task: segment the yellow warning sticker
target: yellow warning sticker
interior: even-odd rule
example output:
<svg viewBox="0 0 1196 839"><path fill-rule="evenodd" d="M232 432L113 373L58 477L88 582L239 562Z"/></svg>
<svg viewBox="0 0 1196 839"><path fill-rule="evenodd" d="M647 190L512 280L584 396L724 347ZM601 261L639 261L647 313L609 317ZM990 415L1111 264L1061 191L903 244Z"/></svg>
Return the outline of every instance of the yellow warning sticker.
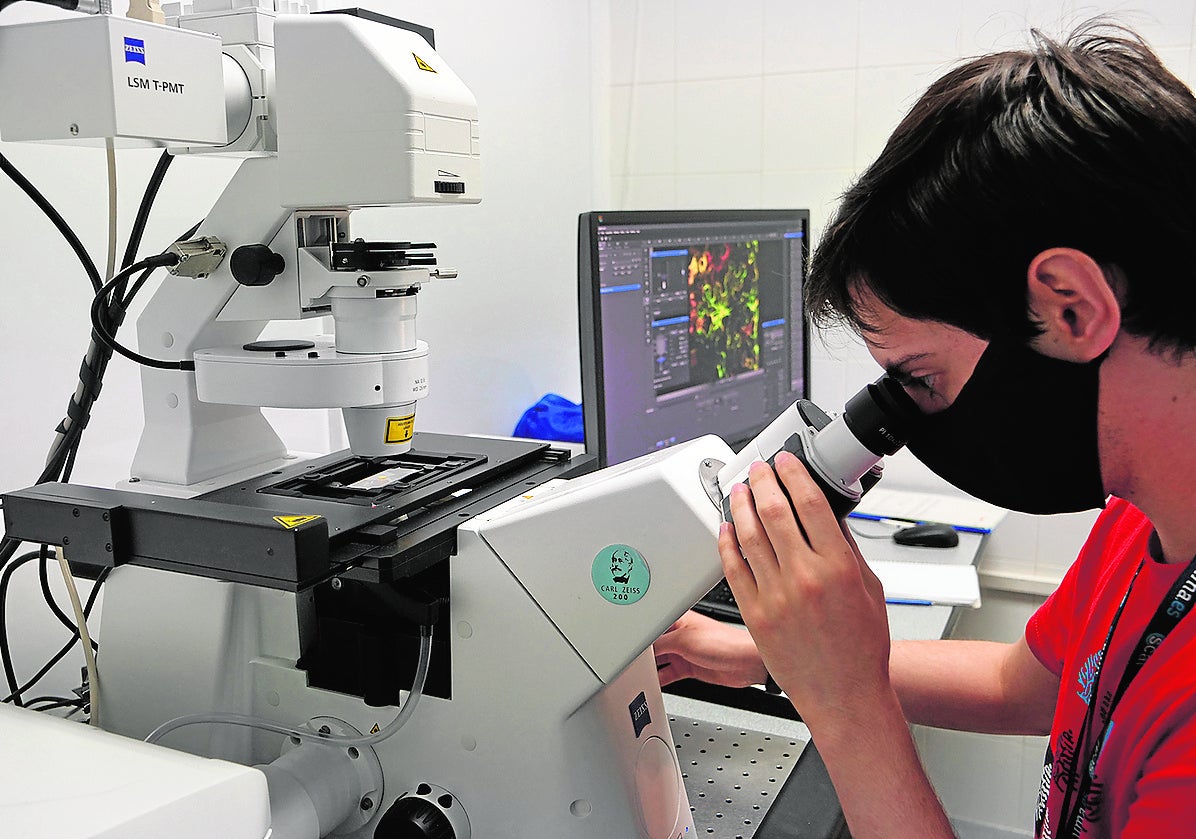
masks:
<svg viewBox="0 0 1196 839"><path fill-rule="evenodd" d="M436 73L437 71L417 55L413 53L412 54L418 68L424 71Z"/></svg>
<svg viewBox="0 0 1196 839"><path fill-rule="evenodd" d="M273 516L274 520L288 530L296 528L304 524L321 518L321 515L293 515L289 516Z"/></svg>
<svg viewBox="0 0 1196 839"><path fill-rule="evenodd" d="M372 734L377 734L380 730L379 724L375 723L369 732L372 736Z"/></svg>
<svg viewBox="0 0 1196 839"><path fill-rule="evenodd" d="M414 414L405 416L387 418L384 444L399 444L408 442L412 439L414 426Z"/></svg>

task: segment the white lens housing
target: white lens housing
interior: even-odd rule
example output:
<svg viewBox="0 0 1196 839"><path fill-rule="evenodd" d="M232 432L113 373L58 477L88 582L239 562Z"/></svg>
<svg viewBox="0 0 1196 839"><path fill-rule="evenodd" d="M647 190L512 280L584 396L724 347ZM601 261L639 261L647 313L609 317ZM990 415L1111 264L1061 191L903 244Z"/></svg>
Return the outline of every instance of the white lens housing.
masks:
<svg viewBox="0 0 1196 839"><path fill-rule="evenodd" d="M882 459L863 445L847 425L844 415L840 415L814 436L808 458L810 465L820 473L822 477L834 486L846 489L854 484Z"/></svg>
<svg viewBox="0 0 1196 839"><path fill-rule="evenodd" d="M417 403L409 402L400 405L362 408L346 408L342 410L350 448L355 455L362 457L381 457L398 455L410 451Z"/></svg>

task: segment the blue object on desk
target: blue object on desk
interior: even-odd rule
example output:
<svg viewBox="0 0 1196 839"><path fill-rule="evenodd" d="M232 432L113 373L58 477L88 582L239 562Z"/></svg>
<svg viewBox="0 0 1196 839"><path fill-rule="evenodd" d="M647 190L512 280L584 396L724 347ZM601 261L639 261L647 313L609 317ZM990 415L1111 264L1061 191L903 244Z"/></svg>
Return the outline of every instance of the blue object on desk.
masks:
<svg viewBox="0 0 1196 839"><path fill-rule="evenodd" d="M899 526L906 526L933 523L928 521L905 520L884 516L853 511L848 514L848 518L855 518ZM991 528L977 527L951 524L951 528L962 533L974 533L984 535L991 533Z"/></svg>
<svg viewBox="0 0 1196 839"><path fill-rule="evenodd" d="M886 605L902 605L925 606L929 606L934 605L931 601L927 600L900 598L886 598Z"/></svg>
<svg viewBox="0 0 1196 839"><path fill-rule="evenodd" d="M584 426L582 406L574 403L557 394L549 393L544 396L535 404L526 410L514 429L513 436L545 440L579 443L584 443Z"/></svg>

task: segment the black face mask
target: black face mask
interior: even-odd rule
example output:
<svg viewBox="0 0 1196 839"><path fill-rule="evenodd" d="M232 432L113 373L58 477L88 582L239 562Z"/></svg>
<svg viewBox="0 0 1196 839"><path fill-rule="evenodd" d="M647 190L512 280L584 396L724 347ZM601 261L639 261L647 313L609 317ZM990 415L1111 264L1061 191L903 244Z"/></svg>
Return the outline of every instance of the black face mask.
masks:
<svg viewBox="0 0 1196 839"><path fill-rule="evenodd" d="M940 477L973 496L1008 509L1037 514L1073 512L1104 506L1105 493L1101 478L1097 437L1099 368L1104 356L1084 364L1051 359L1024 346L995 343L989 345L956 400L945 410L924 417L907 444L913 454Z"/></svg>

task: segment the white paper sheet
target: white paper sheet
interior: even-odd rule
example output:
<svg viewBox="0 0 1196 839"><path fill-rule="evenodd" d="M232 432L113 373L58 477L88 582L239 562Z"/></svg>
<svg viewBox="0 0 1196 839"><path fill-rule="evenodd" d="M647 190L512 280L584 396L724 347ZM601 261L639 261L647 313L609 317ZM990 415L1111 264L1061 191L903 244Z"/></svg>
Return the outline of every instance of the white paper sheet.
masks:
<svg viewBox="0 0 1196 839"><path fill-rule="evenodd" d="M976 568L971 565L954 565L936 564L907 561L870 561L868 565L882 582L887 600L925 601L933 605L967 606L976 607L980 606L980 590Z"/></svg>

